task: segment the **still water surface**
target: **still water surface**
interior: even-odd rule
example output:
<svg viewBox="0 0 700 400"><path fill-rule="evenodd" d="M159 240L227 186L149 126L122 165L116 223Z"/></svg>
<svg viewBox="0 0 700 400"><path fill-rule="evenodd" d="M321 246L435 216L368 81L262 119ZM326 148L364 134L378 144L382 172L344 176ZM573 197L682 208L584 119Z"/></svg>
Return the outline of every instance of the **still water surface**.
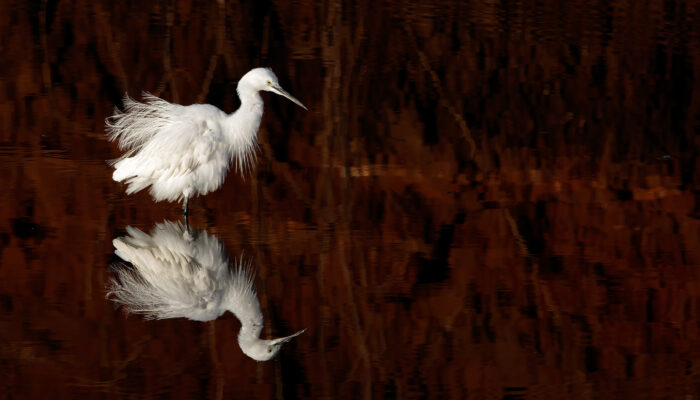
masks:
<svg viewBox="0 0 700 400"><path fill-rule="evenodd" d="M0 7L3 61L0 65L0 295L0 392L9 398L675 398L691 399L700 396L700 178L698 174L700 91L698 80L700 8L692 1L607 2L439 2L431 6L401 2L194 4L186 1L121 4L80 1L5 2ZM266 321L263 337L282 336L308 327L273 360L259 364L241 354L236 338L240 322L230 313L208 324L181 319L150 321L125 315L104 297L115 256L111 241L132 226L148 232L159 222L181 220L176 204L154 203L146 193L127 196L104 161L120 154L104 137L104 121L124 95L148 91L178 103L209 102L231 113L238 105L234 84L246 71L255 66L272 66L284 86L310 108L308 113L282 98L266 95L257 166L252 177L229 176L220 191L192 200L190 224L223 242L231 259L246 255L255 268L259 298Z"/></svg>

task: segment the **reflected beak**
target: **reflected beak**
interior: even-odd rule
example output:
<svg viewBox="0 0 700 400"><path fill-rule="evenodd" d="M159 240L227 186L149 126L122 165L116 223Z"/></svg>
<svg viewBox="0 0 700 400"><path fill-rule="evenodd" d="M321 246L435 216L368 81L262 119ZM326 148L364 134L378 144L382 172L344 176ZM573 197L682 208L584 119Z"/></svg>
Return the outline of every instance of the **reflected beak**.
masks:
<svg viewBox="0 0 700 400"><path fill-rule="evenodd" d="M286 343L288 342L295 337L300 335L306 331L306 329L303 329L289 336L281 338L275 339L272 342L273 345Z"/></svg>
<svg viewBox="0 0 700 400"><path fill-rule="evenodd" d="M285 97L304 109L308 111L307 107L302 104L299 100L294 97L280 86L277 84L273 84L270 86L272 91L275 93Z"/></svg>

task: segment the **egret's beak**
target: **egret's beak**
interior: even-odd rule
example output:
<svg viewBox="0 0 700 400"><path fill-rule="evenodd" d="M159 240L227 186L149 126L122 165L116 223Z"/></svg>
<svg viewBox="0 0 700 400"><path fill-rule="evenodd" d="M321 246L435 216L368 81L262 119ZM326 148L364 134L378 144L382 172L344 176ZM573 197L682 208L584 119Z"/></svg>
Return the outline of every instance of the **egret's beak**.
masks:
<svg viewBox="0 0 700 400"><path fill-rule="evenodd" d="M285 97L301 107L308 111L307 107L302 104L299 100L294 97L289 93L282 88L279 84L271 83L273 84L270 84L271 91L275 93ZM294 334L292 337L295 336Z"/></svg>
<svg viewBox="0 0 700 400"><path fill-rule="evenodd" d="M286 337L275 339L271 341L273 345L286 343L288 342L295 337L300 335L306 331L306 329L303 329L299 331L298 332Z"/></svg>

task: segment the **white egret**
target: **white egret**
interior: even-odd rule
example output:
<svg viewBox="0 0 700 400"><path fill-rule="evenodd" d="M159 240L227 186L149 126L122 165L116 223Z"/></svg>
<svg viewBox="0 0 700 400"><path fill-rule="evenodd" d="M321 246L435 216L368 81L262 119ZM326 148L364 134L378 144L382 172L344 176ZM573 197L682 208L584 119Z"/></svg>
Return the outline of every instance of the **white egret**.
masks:
<svg viewBox="0 0 700 400"><path fill-rule="evenodd" d="M209 321L217 318L227 311L231 311L241 322L238 341L243 353L256 360L263 361L273 358L284 343L303 333L305 329L287 337L265 340L259 338L263 325L263 317L254 286L252 272L239 261L232 270L223 244L214 236L203 231L191 233L182 223L166 221L155 225L150 235L130 226L126 228L128 236L114 238L115 255L132 264L133 268L119 262L113 265L116 277L110 280L107 297L124 307L128 312L142 314L148 319L186 318L197 321Z"/></svg>
<svg viewBox="0 0 700 400"><path fill-rule="evenodd" d="M119 158L112 161L114 167L113 180L128 183L127 194L138 192L150 186L150 193L155 201L183 201L183 213L187 216L188 200L195 195L203 195L219 188L224 180L232 160L240 174L252 167L257 147L257 135L263 112L263 100L258 92L269 91L281 95L307 110L303 104L281 87L275 74L268 68L256 68L243 75L236 88L242 105L233 113L228 115L218 108L208 104L195 104L186 106L170 103L148 93L143 94L145 103L138 102L125 95L123 112L116 110L114 115L106 119L106 130L110 141L118 141L119 148L126 152Z"/></svg>

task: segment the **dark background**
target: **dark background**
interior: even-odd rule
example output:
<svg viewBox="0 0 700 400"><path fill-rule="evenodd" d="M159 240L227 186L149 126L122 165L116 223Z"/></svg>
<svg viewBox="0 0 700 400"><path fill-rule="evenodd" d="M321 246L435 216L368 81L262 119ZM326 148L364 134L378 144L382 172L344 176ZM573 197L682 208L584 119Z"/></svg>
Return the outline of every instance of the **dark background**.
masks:
<svg viewBox="0 0 700 400"><path fill-rule="evenodd" d="M700 142L699 46L700 6L695 1L556 1L332 2L121 2L79 1L5 1L0 6L0 360L0 398L555 398L697 398L700 394L700 177L697 171ZM145 321L117 310L104 296L114 252L110 242L130 225L149 231L156 222L181 219L177 204L154 203L146 193L127 196L104 160L119 156L115 145L105 141L104 122L124 95L148 91L177 103L209 102L230 113L237 108L236 82L246 71L257 66L271 66L283 86L310 108L308 113L283 98L266 94L257 169L245 179L231 173L220 190L190 202L192 227L217 235L233 258L245 252L257 270L257 286L266 320L265 336L278 336L309 328L272 361L260 364L242 355L236 340L239 323L231 313L209 324L184 320Z"/></svg>

